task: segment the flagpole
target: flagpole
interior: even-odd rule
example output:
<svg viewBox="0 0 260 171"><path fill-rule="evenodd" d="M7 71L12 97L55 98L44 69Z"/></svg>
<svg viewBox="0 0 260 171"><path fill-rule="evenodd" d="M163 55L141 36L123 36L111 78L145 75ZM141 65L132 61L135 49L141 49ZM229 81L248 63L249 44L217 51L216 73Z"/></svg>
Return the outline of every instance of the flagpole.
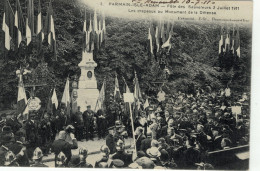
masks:
<svg viewBox="0 0 260 171"><path fill-rule="evenodd" d="M134 150L135 154L137 154L136 143L134 132L134 125L132 113L131 104L129 101L130 115L131 119L132 131L134 143Z"/></svg>

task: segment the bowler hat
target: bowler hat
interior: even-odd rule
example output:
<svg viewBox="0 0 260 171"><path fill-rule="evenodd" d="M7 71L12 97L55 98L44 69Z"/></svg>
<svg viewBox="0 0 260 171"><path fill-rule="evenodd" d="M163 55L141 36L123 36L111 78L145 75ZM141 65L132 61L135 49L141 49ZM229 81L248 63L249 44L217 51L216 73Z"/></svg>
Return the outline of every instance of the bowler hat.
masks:
<svg viewBox="0 0 260 171"><path fill-rule="evenodd" d="M80 164L81 160L80 162L80 157L78 155L74 155L73 157L72 155L69 165L71 167L76 167Z"/></svg>
<svg viewBox="0 0 260 171"><path fill-rule="evenodd" d="M112 161L112 165L113 165L117 168L122 168L124 166L124 162L123 161L119 159L116 159Z"/></svg>
<svg viewBox="0 0 260 171"><path fill-rule="evenodd" d="M6 134L11 133L12 133L12 130L10 126L4 126L2 129L2 133Z"/></svg>

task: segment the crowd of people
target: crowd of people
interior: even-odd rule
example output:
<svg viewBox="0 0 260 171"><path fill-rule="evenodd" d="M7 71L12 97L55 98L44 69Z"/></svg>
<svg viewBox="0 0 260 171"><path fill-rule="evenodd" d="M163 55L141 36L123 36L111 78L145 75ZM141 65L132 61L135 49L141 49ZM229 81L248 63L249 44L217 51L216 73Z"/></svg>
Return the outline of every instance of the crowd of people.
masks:
<svg viewBox="0 0 260 171"><path fill-rule="evenodd" d="M231 93L229 88L216 92L209 90L197 90L195 94L187 94L179 92L173 95L166 95L164 100L149 99L151 105L147 106L140 105L135 111L137 111L133 118L135 142L128 150L125 144L125 139L133 135L130 123L131 119L124 119L122 116L112 123L106 118L110 115L100 110L96 114L91 110L91 106L87 106L87 110L81 114L80 110L68 117L64 107L54 114L45 112L41 117L34 112L30 113L28 120L22 120L15 114L11 114L7 119L7 114L2 114L0 124L1 129L0 140L1 145L0 150L0 166L22 166L43 167L47 166L42 161L43 157L53 152L55 155L55 167L70 167L103 168L153 168L188 169L205 168L210 169L214 167L206 162L208 152L249 144L249 121L250 117L249 104L249 94L244 93L239 95ZM99 138L105 138L106 142L100 147L100 159L96 159L95 165L88 163L88 147L79 149L78 155L72 155L71 150L78 148L78 141L87 140L92 140L96 132Z"/></svg>

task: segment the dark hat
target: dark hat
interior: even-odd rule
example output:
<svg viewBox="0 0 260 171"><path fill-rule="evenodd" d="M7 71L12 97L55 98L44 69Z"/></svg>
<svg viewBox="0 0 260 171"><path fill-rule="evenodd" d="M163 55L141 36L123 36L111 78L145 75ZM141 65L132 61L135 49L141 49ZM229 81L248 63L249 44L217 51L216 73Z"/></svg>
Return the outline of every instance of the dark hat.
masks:
<svg viewBox="0 0 260 171"><path fill-rule="evenodd" d="M87 108L91 108L91 105L88 105Z"/></svg>
<svg viewBox="0 0 260 171"><path fill-rule="evenodd" d="M164 162L169 160L169 156L168 152L164 149L162 149L161 152L160 160Z"/></svg>
<svg viewBox="0 0 260 171"><path fill-rule="evenodd" d="M13 137L9 135L3 135L5 136L1 136L1 143L4 144L8 143L12 141Z"/></svg>
<svg viewBox="0 0 260 171"><path fill-rule="evenodd" d="M80 164L80 157L78 155L74 155L73 157L72 155L69 166L71 167L75 167Z"/></svg>
<svg viewBox="0 0 260 171"><path fill-rule="evenodd" d="M214 131L212 130L219 131L221 130L220 127L216 126L212 126L211 130Z"/></svg>
<svg viewBox="0 0 260 171"><path fill-rule="evenodd" d="M26 137L25 136L25 134L21 131L17 131L15 134L16 138Z"/></svg>
<svg viewBox="0 0 260 171"><path fill-rule="evenodd" d="M158 141L162 143L165 143L165 138L161 137L163 138L159 138Z"/></svg>
<svg viewBox="0 0 260 171"><path fill-rule="evenodd" d="M124 162L123 161L119 159L116 159L112 161L112 165L113 165L117 168L122 168L124 166Z"/></svg>
<svg viewBox="0 0 260 171"><path fill-rule="evenodd" d="M137 154L138 159L139 158L144 157L146 156L145 152L141 151L138 151Z"/></svg>
<svg viewBox="0 0 260 171"><path fill-rule="evenodd" d="M8 133L12 133L12 130L10 126L4 126L2 129L2 133L7 134Z"/></svg>

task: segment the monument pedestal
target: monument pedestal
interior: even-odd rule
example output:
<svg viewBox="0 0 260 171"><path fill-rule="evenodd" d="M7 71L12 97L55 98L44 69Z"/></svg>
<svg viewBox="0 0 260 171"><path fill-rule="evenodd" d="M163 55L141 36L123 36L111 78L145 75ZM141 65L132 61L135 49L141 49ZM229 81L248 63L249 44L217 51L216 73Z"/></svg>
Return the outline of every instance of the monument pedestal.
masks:
<svg viewBox="0 0 260 171"><path fill-rule="evenodd" d="M77 101L77 105L81 107L80 108L81 112L84 112L87 108L88 105L90 105L93 112L96 106L97 100L99 96L99 91L97 88L97 83L96 78L94 72L94 70L97 65L95 61L93 59L93 53L83 52L82 56L82 60L79 64L78 66L81 68L81 75L79 79L78 86L77 95L78 93Z"/></svg>

